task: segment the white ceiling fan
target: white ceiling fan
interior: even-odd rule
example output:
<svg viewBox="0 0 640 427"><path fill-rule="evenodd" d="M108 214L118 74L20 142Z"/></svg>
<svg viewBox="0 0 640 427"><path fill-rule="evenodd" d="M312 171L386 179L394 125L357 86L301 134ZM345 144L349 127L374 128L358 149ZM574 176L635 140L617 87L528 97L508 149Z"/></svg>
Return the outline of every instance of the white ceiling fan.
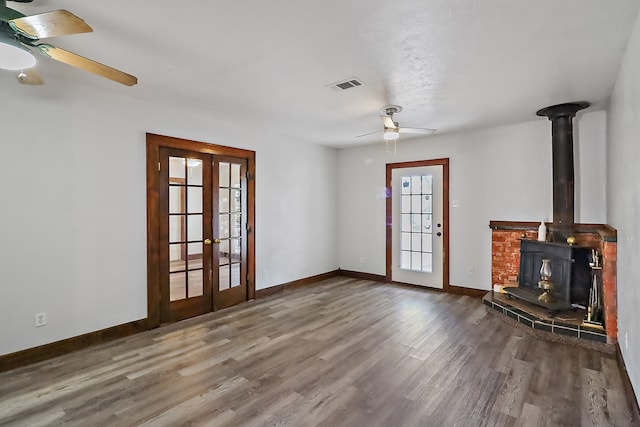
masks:
<svg viewBox="0 0 640 427"><path fill-rule="evenodd" d="M388 105L381 110L380 117L384 126L382 130L367 133L356 136L355 138L358 138L377 133L382 133L385 141L394 141L399 139L399 134L402 133L416 134L429 135L435 133L437 129L425 128L418 128L400 127L396 121L394 121L394 115L402 111L402 107L397 105Z"/></svg>

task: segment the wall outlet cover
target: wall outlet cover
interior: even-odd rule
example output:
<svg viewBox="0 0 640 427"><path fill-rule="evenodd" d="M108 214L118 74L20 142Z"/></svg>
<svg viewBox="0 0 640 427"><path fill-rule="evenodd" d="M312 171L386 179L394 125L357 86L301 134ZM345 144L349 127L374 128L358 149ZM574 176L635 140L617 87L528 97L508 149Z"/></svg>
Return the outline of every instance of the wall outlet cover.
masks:
<svg viewBox="0 0 640 427"><path fill-rule="evenodd" d="M47 324L47 317L46 313L42 312L43 313L36 313L35 316L35 327L39 327L44 326Z"/></svg>

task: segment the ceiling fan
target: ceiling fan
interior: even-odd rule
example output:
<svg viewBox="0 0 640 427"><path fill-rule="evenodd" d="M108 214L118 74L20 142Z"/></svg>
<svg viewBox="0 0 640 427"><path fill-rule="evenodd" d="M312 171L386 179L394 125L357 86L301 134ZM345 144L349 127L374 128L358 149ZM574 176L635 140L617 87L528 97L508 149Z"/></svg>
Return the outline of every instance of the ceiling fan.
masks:
<svg viewBox="0 0 640 427"><path fill-rule="evenodd" d="M384 140L389 141L394 141L398 139L400 133L420 134L427 135L435 133L437 129L423 128L417 128L399 127L398 122L394 121L394 115L402 111L402 107L397 105L388 105L381 110L380 117L384 126L382 130L371 132L356 136L355 138L357 138L382 132Z"/></svg>
<svg viewBox="0 0 640 427"><path fill-rule="evenodd" d="M128 86L134 86L137 82L137 78L124 72L47 43L40 43L40 39L89 32L94 31L85 21L66 10L59 10L28 16L6 6L6 0L0 0L0 68L17 71L19 83L34 85L42 84L43 80L34 68L36 61L31 51L35 51L44 56L90 72ZM22 3L27 3L34 0L13 0Z"/></svg>

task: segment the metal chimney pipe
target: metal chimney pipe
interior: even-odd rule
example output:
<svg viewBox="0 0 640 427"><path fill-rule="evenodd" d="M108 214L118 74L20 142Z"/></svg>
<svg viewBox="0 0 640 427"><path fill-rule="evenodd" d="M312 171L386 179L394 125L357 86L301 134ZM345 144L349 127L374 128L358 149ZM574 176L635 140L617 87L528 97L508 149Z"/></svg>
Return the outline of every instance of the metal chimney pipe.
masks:
<svg viewBox="0 0 640 427"><path fill-rule="evenodd" d="M572 234L575 221L574 206L575 197L574 182L574 159L572 119L578 111L588 107L589 102L572 102L546 107L536 112L537 116L547 116L552 124L552 151L553 173L553 241L563 242Z"/></svg>

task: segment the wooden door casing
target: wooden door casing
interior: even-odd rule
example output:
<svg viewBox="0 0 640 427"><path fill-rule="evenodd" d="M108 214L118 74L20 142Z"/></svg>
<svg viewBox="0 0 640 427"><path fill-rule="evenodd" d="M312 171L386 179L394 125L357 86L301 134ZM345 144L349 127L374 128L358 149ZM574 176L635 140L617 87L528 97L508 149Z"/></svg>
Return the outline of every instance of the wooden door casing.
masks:
<svg viewBox="0 0 640 427"><path fill-rule="evenodd" d="M147 277L148 323L150 328L156 327L161 324L161 312L167 308L162 307L161 282L161 272L158 267L164 255L162 250L163 242L160 238L162 225L161 215L162 211L158 209L161 198L161 191L166 191L161 188L159 180L160 154L160 148L173 148L219 156L229 156L246 160L246 186L247 190L246 211L246 278L245 282L246 300L255 299L255 152L253 151L160 135L147 133L146 138L147 164Z"/></svg>
<svg viewBox="0 0 640 427"><path fill-rule="evenodd" d="M439 159L411 161L386 164L386 218L385 222L386 226L386 282L392 282L392 240L393 236L392 223L392 174L394 169L401 168L410 168L426 166L442 166L443 184L443 228L442 230L443 236L442 269L443 267L442 278L443 289L446 293L451 291L450 280L449 251L450 247L449 238L449 158L443 158Z"/></svg>

